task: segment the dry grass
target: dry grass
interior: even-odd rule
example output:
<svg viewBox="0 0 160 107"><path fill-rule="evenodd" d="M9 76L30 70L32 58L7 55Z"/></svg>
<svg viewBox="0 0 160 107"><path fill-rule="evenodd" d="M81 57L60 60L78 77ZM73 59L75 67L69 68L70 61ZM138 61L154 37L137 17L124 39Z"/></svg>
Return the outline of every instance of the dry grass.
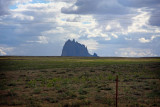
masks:
<svg viewBox="0 0 160 107"><path fill-rule="evenodd" d="M1 65L2 69L0 71L0 106L20 106L37 107L41 106L45 107L50 106L72 106L70 107L79 106L115 106L115 78L117 74L119 77L119 100L118 102L119 106L141 107L156 106L160 106L160 63L159 58L144 58L140 59L112 58L77 58L50 57L52 58L44 57L0 57L0 64L5 60L5 64ZM31 69L34 63L37 68ZM26 67L23 65L28 65ZM33 62L29 62L33 60ZM42 67L44 63L44 67Z"/></svg>

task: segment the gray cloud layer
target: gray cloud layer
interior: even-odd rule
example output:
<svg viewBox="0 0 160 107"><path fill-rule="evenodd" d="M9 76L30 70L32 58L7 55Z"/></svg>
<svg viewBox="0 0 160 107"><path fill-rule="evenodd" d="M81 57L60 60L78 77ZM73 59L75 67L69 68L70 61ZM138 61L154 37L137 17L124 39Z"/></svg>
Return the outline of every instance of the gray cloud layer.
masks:
<svg viewBox="0 0 160 107"><path fill-rule="evenodd" d="M0 0L0 16L8 14L9 12L8 13L9 8L8 8L11 3L12 5L12 0Z"/></svg>
<svg viewBox="0 0 160 107"><path fill-rule="evenodd" d="M77 0L77 2L75 4L70 7L65 7L61 9L62 14L63 13L70 14L126 14L131 12L131 9L125 7L121 5L115 0L105 1L107 0Z"/></svg>
<svg viewBox="0 0 160 107"><path fill-rule="evenodd" d="M160 26L160 6L155 8L151 11L151 16L149 22L151 25L156 26Z"/></svg>
<svg viewBox="0 0 160 107"><path fill-rule="evenodd" d="M124 6L136 8L147 8L147 11L149 11L151 16L149 21L150 25L156 26L160 26L160 0L118 0L118 2Z"/></svg>
<svg viewBox="0 0 160 107"><path fill-rule="evenodd" d="M155 7L157 4L157 6L160 5L160 0L117 0L119 3L125 6L130 7L134 7L138 8L145 7Z"/></svg>
<svg viewBox="0 0 160 107"><path fill-rule="evenodd" d="M108 0L77 0L77 2L73 5L69 7L63 7L61 10L62 13L69 14L104 14L102 15L107 14L121 15L126 14L132 14L136 12L136 9L142 8L146 8L146 11L149 12L150 12L151 18L150 16L149 24L155 26L160 26L160 7L160 0Z"/></svg>

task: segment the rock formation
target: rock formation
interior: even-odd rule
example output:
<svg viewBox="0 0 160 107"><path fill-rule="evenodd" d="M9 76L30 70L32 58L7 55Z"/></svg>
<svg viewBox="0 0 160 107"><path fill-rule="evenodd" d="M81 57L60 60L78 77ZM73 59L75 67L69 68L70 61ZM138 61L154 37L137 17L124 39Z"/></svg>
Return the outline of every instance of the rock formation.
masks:
<svg viewBox="0 0 160 107"><path fill-rule="evenodd" d="M61 56L74 56L89 57L98 57L96 53L92 54L94 55L89 54L87 47L84 45L79 43L73 39L73 41L70 40L66 41L63 47L62 54Z"/></svg>

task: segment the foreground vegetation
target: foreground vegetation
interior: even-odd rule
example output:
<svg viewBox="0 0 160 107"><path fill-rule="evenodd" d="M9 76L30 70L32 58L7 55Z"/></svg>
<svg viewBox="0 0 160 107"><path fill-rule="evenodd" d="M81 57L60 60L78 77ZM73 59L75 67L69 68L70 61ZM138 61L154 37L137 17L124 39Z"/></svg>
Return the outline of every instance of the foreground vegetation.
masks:
<svg viewBox="0 0 160 107"><path fill-rule="evenodd" d="M118 105L123 107L127 106L132 107L149 107L147 106L160 107L160 58L94 58L72 57L0 57L0 106L21 106L36 107L43 106L41 107L56 106L54 107L69 106L96 106L94 107L101 106L115 106L115 80L117 74L119 78L119 88Z"/></svg>

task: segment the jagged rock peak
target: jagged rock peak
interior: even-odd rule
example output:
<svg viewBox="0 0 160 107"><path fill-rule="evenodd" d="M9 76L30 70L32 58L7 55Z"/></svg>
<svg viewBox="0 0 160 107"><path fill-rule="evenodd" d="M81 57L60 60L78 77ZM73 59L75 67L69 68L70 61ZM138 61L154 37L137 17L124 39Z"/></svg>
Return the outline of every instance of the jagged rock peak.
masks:
<svg viewBox="0 0 160 107"><path fill-rule="evenodd" d="M71 41L70 39L66 41L63 47L62 53L61 56L76 56L91 57L98 57L98 56L95 52L94 55L89 54L87 47L85 45L81 44L74 40L76 39L74 39Z"/></svg>

